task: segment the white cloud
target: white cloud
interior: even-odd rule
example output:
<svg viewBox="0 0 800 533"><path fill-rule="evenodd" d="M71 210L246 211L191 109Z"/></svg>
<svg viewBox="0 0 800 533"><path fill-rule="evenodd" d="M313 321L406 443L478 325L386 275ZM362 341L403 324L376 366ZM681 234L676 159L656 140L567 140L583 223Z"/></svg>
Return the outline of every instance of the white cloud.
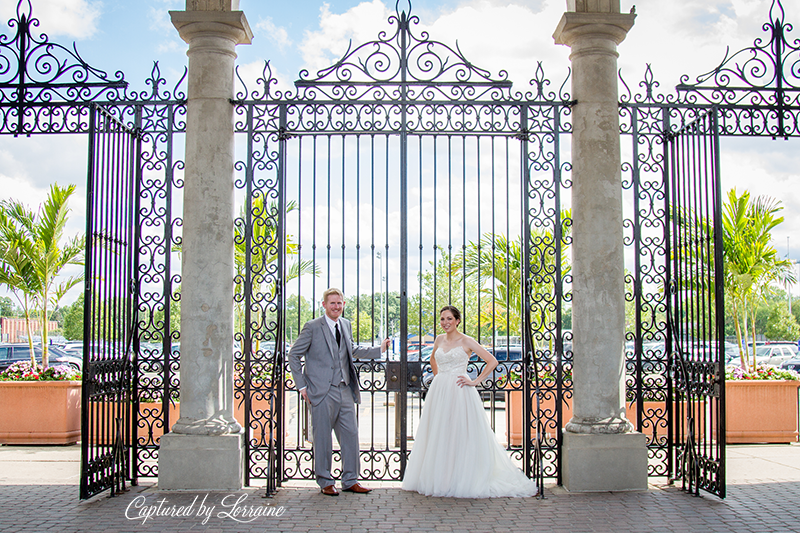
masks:
<svg viewBox="0 0 800 533"><path fill-rule="evenodd" d="M345 53L351 40L354 48L363 43L375 39L377 35L376 26L383 28L390 13L389 9L379 0L373 0L369 2L363 2L341 14L331 13L329 4L324 3L320 9L320 23L318 31L306 32L304 40L300 46L305 68L309 70L311 77L315 77L316 72L331 65Z"/></svg>
<svg viewBox="0 0 800 533"><path fill-rule="evenodd" d="M565 78L568 66L569 48L555 45L552 36L564 10L564 0L548 0L538 3L536 10L528 6L529 3L508 3L489 0L478 0L469 4L460 6L452 12L443 14L427 28L432 38L454 47L456 42L468 61L480 68L489 70L495 78L501 69L506 71L516 90L528 90L528 82L534 77L539 60L543 63L545 76L554 84L560 85Z"/></svg>
<svg viewBox="0 0 800 533"><path fill-rule="evenodd" d="M646 64L650 63L663 92L672 92L681 75L687 74L693 82L696 77L715 68L725 56L726 44L734 52L752 45L754 38L770 37L762 32L761 25L766 20L772 0L689 0L682 2L644 2L637 5L637 18L634 26L620 47L620 65L625 79L631 85L642 79Z"/></svg>
<svg viewBox="0 0 800 533"><path fill-rule="evenodd" d="M49 36L66 36L78 39L83 39L93 36L97 30L97 23L101 13L102 3L98 1L82 0L36 0L34 3L33 16L41 22L37 28L32 28L32 33L37 36L41 33L45 33ZM16 17L17 0L0 0L0 11L2 20L7 20Z"/></svg>
<svg viewBox="0 0 800 533"><path fill-rule="evenodd" d="M275 44L281 52L293 44L285 28L277 26L269 16L256 24L255 30L260 30L264 32L263 34L255 32L255 37L263 35L267 39Z"/></svg>
<svg viewBox="0 0 800 533"><path fill-rule="evenodd" d="M164 54L185 51L187 46L181 38L172 23L169 13L170 10L182 10L185 4L179 0L156 0L158 6L149 6L148 17L150 26L150 30L161 36L162 40L158 45L156 49L159 54Z"/></svg>
<svg viewBox="0 0 800 533"><path fill-rule="evenodd" d="M178 39L173 39L175 40L165 41L159 44L156 51L160 54L164 54L177 52L186 51L187 46L182 40Z"/></svg>

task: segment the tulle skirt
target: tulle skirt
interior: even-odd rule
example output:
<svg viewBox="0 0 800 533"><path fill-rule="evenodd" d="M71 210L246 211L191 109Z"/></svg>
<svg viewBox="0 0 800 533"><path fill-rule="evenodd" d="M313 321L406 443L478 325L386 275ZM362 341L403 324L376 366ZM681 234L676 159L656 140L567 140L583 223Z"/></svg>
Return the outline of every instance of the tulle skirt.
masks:
<svg viewBox="0 0 800 533"><path fill-rule="evenodd" d="M459 387L456 381L459 374L451 373L445 374L439 373L432 382L427 395L402 485L403 489L431 496L470 498L509 497L525 497L537 495L536 484L525 475L511 460L506 451L498 442L490 424L477 390L471 386Z"/></svg>

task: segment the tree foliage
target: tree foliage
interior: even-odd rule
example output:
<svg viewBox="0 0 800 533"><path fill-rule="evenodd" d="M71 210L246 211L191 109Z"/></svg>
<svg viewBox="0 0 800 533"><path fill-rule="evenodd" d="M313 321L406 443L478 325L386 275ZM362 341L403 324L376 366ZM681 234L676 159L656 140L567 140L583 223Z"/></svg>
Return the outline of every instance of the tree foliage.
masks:
<svg viewBox="0 0 800 533"><path fill-rule="evenodd" d="M770 313L767 325L764 331L767 338L771 340L797 340L800 336L800 326L789 310L786 304L782 303L774 306Z"/></svg>
<svg viewBox="0 0 800 533"><path fill-rule="evenodd" d="M435 260L428 263L430 268L423 271L418 275L419 292L410 296L408 300L408 336L413 337L435 337L439 332L439 311L443 306L452 305L461 310L462 320L459 329L481 342L485 342L486 338L491 336L491 331L485 325L481 326L479 308L480 288L475 281L463 275L461 270L455 267L456 263L443 249L438 248Z"/></svg>
<svg viewBox="0 0 800 533"><path fill-rule="evenodd" d="M78 299L70 305L63 308L63 312L62 333L65 338L69 340L83 340L84 330L84 296L82 292Z"/></svg>
<svg viewBox="0 0 800 533"><path fill-rule="evenodd" d="M6 296L7 297L0 297L0 316L5 317L17 317L21 314L19 310L11 298Z"/></svg>
<svg viewBox="0 0 800 533"><path fill-rule="evenodd" d="M75 189L74 184L63 188L53 183L46 200L36 214L22 203L11 199L0 202L0 282L6 285L19 300L25 316L33 363L32 333L30 320L32 308L38 308L41 317L43 354L42 363L46 369L48 363L48 330L49 310L55 308L69 289L82 281L82 275L58 279L61 272L66 265L83 265L84 237L80 236L65 239L64 234L69 212L68 202Z"/></svg>
<svg viewBox="0 0 800 533"><path fill-rule="evenodd" d="M249 280L251 294L267 298L276 294L278 274L278 261L281 254L288 260L298 254L298 246L292 239L291 235L286 235L283 249L281 245L281 236L278 230L279 204L276 200L268 200L264 193L255 193L249 205L243 207L234 229L234 245L235 319L237 332L245 332L245 319L246 285ZM250 327L253 332L268 330L275 325L276 313L265 304L261 304L262 308L260 312L251 305ZM309 260L291 262L284 266L285 271L284 284L305 274L319 275L319 269ZM296 202L289 202L285 209L285 214L289 214L296 209ZM251 229L249 237L245 225L239 222L247 220L249 215L251 222Z"/></svg>
<svg viewBox="0 0 800 533"><path fill-rule="evenodd" d="M783 221L777 214L782 208L779 201L762 195L752 200L749 192L745 191L740 195L733 189L728 192L727 199L723 206L723 257L725 269L725 293L730 302L740 354L741 366L747 369L750 362L755 367L755 345L749 355L742 349L748 345L748 338L755 338L755 323L758 306L773 290L774 282L794 282L790 261L779 259L777 251L771 243L771 231ZM747 355L753 357L749 362Z"/></svg>
<svg viewBox="0 0 800 533"><path fill-rule="evenodd" d="M460 277L479 288L479 316L481 329L499 336L521 337L523 333L523 284L524 245L521 237L510 241L505 235L488 233L483 235L479 242L470 242L466 249L455 256L450 271L451 276ZM547 343L552 350L553 337L547 332L555 326L557 309L555 285L558 269L562 278L570 273L571 267L568 253L571 229L571 210L563 210L560 215L561 224L557 232L549 229L531 229L529 249L530 257L530 273L527 281L531 293L536 295L535 301L530 302L534 343Z"/></svg>

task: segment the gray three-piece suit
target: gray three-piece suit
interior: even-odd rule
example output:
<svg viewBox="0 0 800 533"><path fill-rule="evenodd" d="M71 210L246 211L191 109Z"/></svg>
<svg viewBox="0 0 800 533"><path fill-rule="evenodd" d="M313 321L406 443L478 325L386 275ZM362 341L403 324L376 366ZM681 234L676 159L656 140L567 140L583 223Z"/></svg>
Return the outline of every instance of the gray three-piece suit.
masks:
<svg viewBox="0 0 800 533"><path fill-rule="evenodd" d="M317 482L321 488L335 483L331 474L332 456L332 431L336 433L342 456L342 488L347 489L358 481L359 465L359 438L355 407L360 401L360 390L353 358L376 359L381 355L380 347L353 347L351 327L349 320L339 317L338 322L341 334L341 344L338 345L324 315L306 323L289 353L289 362L294 381L298 391L305 386L312 409L314 467ZM300 363L305 358L305 364Z"/></svg>

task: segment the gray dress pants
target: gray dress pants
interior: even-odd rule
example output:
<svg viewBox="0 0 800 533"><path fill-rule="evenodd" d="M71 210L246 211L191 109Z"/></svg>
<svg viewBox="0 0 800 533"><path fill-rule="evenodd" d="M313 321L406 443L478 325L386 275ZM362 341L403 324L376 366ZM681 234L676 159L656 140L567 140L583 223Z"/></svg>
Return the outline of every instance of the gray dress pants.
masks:
<svg viewBox="0 0 800 533"><path fill-rule="evenodd" d="M324 399L316 406L312 405L313 443L314 466L317 483L322 488L335 483L331 472L332 464L332 432L335 433L341 449L343 468L341 483L342 489L346 489L357 482L359 469L359 441L354 400L352 390L342 382L339 386L332 386Z"/></svg>

